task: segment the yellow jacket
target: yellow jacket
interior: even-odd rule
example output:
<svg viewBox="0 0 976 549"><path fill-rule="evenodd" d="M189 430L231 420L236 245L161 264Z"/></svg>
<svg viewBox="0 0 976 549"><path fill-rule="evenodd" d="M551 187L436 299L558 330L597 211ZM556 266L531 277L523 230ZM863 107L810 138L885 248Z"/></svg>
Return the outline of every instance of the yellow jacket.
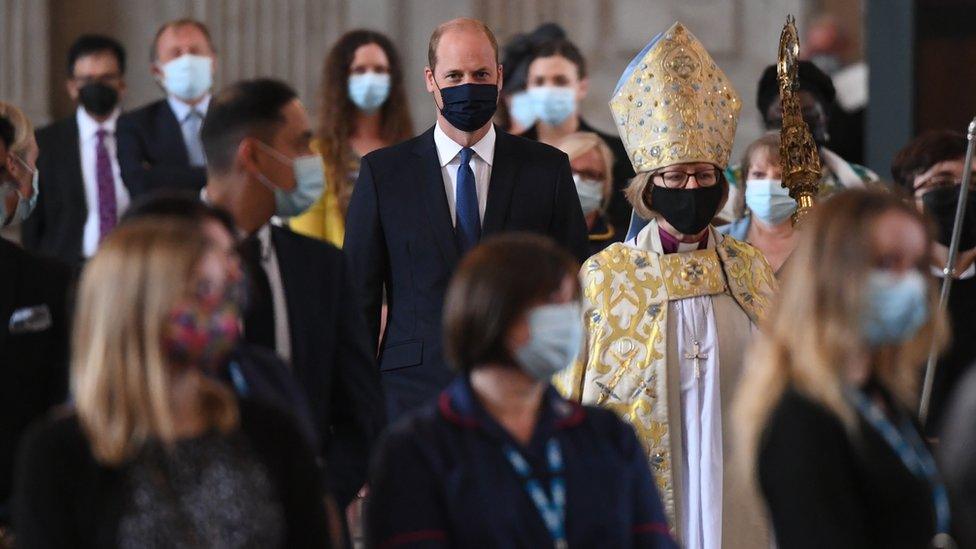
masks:
<svg viewBox="0 0 976 549"><path fill-rule="evenodd" d="M336 182L327 180L323 194L305 213L290 219L289 224L291 229L301 234L328 242L342 249L344 239L345 227L345 220L340 209L336 189ZM317 139L313 139L310 148L317 153L321 152L320 144ZM325 174L335 173L324 165ZM339 173L338 177L346 177L346 173Z"/></svg>

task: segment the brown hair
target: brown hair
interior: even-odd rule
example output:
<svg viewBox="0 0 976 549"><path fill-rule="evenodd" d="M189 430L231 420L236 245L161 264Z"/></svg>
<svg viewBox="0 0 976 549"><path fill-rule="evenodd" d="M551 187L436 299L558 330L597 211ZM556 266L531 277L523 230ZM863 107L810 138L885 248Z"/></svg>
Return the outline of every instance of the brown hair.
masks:
<svg viewBox="0 0 976 549"><path fill-rule="evenodd" d="M117 465L133 457L151 440L167 444L177 439L171 390L177 375L195 389L199 409L207 425L226 434L238 424L238 410L235 397L227 387L198 370L176 372L166 361L162 340L164 330L172 306L191 292L195 268L211 246L197 223L170 218L148 217L120 225L104 242L97 253L85 267L80 283L71 358L71 386L78 417L96 459L102 464Z"/></svg>
<svg viewBox="0 0 976 549"><path fill-rule="evenodd" d="M568 275L576 280L578 265L574 258L549 238L535 234L515 232L491 238L470 252L461 262L451 281L446 294L443 320L445 357L458 369L466 372L480 365L494 363L512 365L514 361L507 347L506 338L511 327L530 307L548 299L551 294L559 290Z"/></svg>
<svg viewBox="0 0 976 549"><path fill-rule="evenodd" d="M495 36L489 27L481 21L469 18L457 18L441 24L435 29L430 38L428 49L428 67L432 70L435 68L437 60L436 51L440 40L443 34L450 30L454 30L475 28L483 32L489 40L495 54L496 64L499 63L498 45Z"/></svg>
<svg viewBox="0 0 976 549"><path fill-rule="evenodd" d="M341 212L345 216L352 190L347 174L354 161L349 139L353 132L353 124L356 108L348 96L349 71L358 48L374 43L382 49L388 60L391 87L388 98L379 111L381 119L380 138L388 144L394 144L412 137L412 121L404 87L403 71L399 56L392 42L383 34L368 30L353 30L340 37L328 53L323 66L318 135L318 148L323 158L327 181L336 188Z"/></svg>
<svg viewBox="0 0 976 549"><path fill-rule="evenodd" d="M576 45L563 37L540 44L532 53L528 66L537 59L549 57L561 57L571 62L576 66L579 80L584 80L587 76L587 68L585 59Z"/></svg>
<svg viewBox="0 0 976 549"><path fill-rule="evenodd" d="M891 172L895 182L911 194L914 190L914 178L921 174L940 162L964 159L967 147L967 139L963 133L951 130L930 130L918 136L897 153L892 161Z"/></svg>
<svg viewBox="0 0 976 549"><path fill-rule="evenodd" d="M738 192L734 198L733 211L736 219L741 218L745 212L745 194L747 182L751 168L754 162L754 158L757 152L761 151L766 152L769 156L770 160L775 159L776 164L779 164L780 133L777 131L772 131L764 134L749 145L744 152L740 162L740 177L741 181L738 181Z"/></svg>
<svg viewBox="0 0 976 549"><path fill-rule="evenodd" d="M816 208L800 233L799 243L787 265L780 293L761 328L761 334L747 355L751 370L742 379L733 407L739 463L750 476L754 474L761 436L771 413L789 386L838 417L852 433L856 425L854 412L843 396L844 371L850 363L867 359L874 378L904 406L914 407L920 368L933 342L940 348L945 343L946 325L945 315L938 307L938 297L934 285L930 283L928 301L929 319L910 340L876 349L866 349L860 324L866 279L874 264L877 220L887 213L895 212L928 229L926 221L916 209L893 194L875 190L847 190L836 194ZM917 269L926 273L929 265L919 263Z"/></svg>
<svg viewBox="0 0 976 549"><path fill-rule="evenodd" d="M159 39L164 32L169 29L186 26L192 26L199 30L205 37L212 52L216 53L216 49L213 42L212 38L206 25L200 21L190 18L180 18L162 24L158 29L153 39L150 51L150 59L151 63L155 63L158 58L157 48Z"/></svg>

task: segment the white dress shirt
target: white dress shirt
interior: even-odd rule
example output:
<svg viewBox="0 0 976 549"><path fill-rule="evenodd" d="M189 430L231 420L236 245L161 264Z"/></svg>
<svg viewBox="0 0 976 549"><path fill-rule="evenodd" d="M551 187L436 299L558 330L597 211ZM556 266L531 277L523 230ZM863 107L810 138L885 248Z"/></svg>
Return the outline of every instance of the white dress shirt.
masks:
<svg viewBox="0 0 976 549"><path fill-rule="evenodd" d="M463 147L448 137L437 122L434 131L434 140L439 159L452 222L456 225L456 198L457 176L461 161L460 152ZM478 198L480 218L483 225L486 208L489 184L493 159L496 135L493 124L484 137L476 143L470 147L475 152L469 163L474 173Z"/></svg>
<svg viewBox="0 0 976 549"><path fill-rule="evenodd" d="M266 273L271 291L272 303L275 319L275 351L287 364L291 365L291 346L287 304L275 248L271 236L271 224L267 223L258 230L257 235L261 245L261 264ZM204 186L200 193L201 202L212 206ZM243 239L247 236L242 230L238 229L238 238Z"/></svg>
<svg viewBox="0 0 976 549"><path fill-rule="evenodd" d="M189 161L191 166L205 166L205 160L200 133L204 116L208 109L211 95L207 93L200 102L192 106L171 95L167 97L168 103L180 126L186 148ZM195 110L201 115L192 121L187 117Z"/></svg>
<svg viewBox="0 0 976 549"><path fill-rule="evenodd" d="M287 364L291 365L291 351L288 312L283 284L276 253L271 234L271 224L266 224L258 230L257 235L261 245L261 264L267 275L272 296L272 302L275 319L275 334L276 352Z"/></svg>
<svg viewBox="0 0 976 549"><path fill-rule="evenodd" d="M91 257L98 248L100 235L100 226L98 204L98 188L96 175L97 133L100 128L106 130L104 142L110 160L115 189L117 217L121 217L128 206L130 199L129 194L122 181L117 155L116 136L116 123L120 113L117 108L106 121L99 123L90 116L83 107L77 107L76 118L79 131L79 150L87 210L87 215L83 230L82 251L84 257Z"/></svg>

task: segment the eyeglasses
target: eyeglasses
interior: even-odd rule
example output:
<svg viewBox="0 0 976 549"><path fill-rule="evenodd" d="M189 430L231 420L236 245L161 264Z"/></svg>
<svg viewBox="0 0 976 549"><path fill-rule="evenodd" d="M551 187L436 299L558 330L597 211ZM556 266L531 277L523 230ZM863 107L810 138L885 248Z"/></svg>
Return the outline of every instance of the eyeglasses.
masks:
<svg viewBox="0 0 976 549"><path fill-rule="evenodd" d="M952 176L935 176L920 183L913 188L913 192L924 191L938 188L947 187L961 186L962 180ZM970 189L976 189L976 173L974 173L972 179L971 177Z"/></svg>
<svg viewBox="0 0 976 549"><path fill-rule="evenodd" d="M710 187L716 185L719 179L719 169L712 168L707 170L698 171L693 173L689 173L684 171L667 171L655 174L655 177L660 177L663 182L665 187L675 189L680 189L685 187L692 176L695 178L696 182L699 187Z"/></svg>

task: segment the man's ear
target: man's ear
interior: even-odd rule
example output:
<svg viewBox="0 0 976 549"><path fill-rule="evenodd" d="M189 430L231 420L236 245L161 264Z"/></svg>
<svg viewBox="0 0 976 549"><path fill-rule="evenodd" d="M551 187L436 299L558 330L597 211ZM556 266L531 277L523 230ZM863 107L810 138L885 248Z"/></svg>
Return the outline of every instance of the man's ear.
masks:
<svg viewBox="0 0 976 549"><path fill-rule="evenodd" d="M259 172L257 154L257 148L254 138L250 137L245 137L238 145L235 156L235 164L244 171L251 173Z"/></svg>
<svg viewBox="0 0 976 549"><path fill-rule="evenodd" d="M577 101L579 102L583 100L588 95L590 82L589 78L585 78L580 81L578 90L577 95Z"/></svg>
<svg viewBox="0 0 976 549"><path fill-rule="evenodd" d="M503 66L500 62L497 66L498 80L498 88L500 92L503 87L504 83L503 69Z"/></svg>
<svg viewBox="0 0 976 549"><path fill-rule="evenodd" d="M75 83L73 78L68 78L65 83L66 90L71 100L77 102L78 100L78 87Z"/></svg>
<svg viewBox="0 0 976 549"><path fill-rule="evenodd" d="M429 93L433 93L437 88L435 84L434 76L433 71L428 65L424 71L426 88Z"/></svg>

